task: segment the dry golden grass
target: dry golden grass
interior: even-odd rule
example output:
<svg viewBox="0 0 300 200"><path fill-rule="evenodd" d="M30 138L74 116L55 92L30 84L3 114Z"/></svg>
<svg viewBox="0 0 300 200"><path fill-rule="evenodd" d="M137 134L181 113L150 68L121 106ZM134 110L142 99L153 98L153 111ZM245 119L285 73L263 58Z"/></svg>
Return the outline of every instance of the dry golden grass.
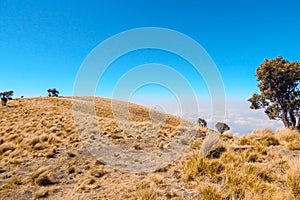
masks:
<svg viewBox="0 0 300 200"><path fill-rule="evenodd" d="M292 160L290 168L287 172L286 177L288 186L290 189L295 199L300 199L300 159L293 161Z"/></svg>
<svg viewBox="0 0 300 200"><path fill-rule="evenodd" d="M0 107L0 199L120 199L229 199L259 199L263 200L276 199L300 199L300 174L299 156L300 150L300 135L297 131L285 129L274 132L267 130L257 130L250 134L239 138L229 132L220 135L210 130L203 128L170 115L165 115L134 104L128 104L130 120L117 121L112 112L111 99L95 98L96 122L87 117L82 122L90 131L85 135L79 135L78 126L75 125L72 107L72 98L46 98L34 98L9 101L9 107ZM189 149L176 161L152 173L127 173L114 168L105 160L100 157L94 157L88 150L86 145L94 141L101 142L97 136L97 127L100 127L104 135L115 145L127 151L143 152L166 151L170 142L177 136L195 129L198 133L189 140L183 139L179 142L185 143ZM116 108L116 114L126 119L126 103L119 101L114 101ZM94 98L80 97L82 101ZM151 121L150 115L158 117ZM93 114L93 109L87 111Z"/></svg>
<svg viewBox="0 0 300 200"><path fill-rule="evenodd" d="M294 143L294 139L297 141L299 133L292 130L279 130L275 133L268 130L255 130L251 135L246 135L239 139L230 138L230 136L220 137L220 141L231 141L230 144L225 145L226 151L222 153L220 158L210 158L201 156L202 149L199 154L195 154L189 157L182 168L183 172L183 179L186 183L190 183L191 187L198 187L199 194L199 198L204 199L299 199L300 169L299 161L289 165L288 161L295 156L299 159L295 151L298 150L289 151L288 145ZM213 141L208 145L204 145L205 139L201 147L208 146L210 150L217 140L209 140L209 136L207 141Z"/></svg>

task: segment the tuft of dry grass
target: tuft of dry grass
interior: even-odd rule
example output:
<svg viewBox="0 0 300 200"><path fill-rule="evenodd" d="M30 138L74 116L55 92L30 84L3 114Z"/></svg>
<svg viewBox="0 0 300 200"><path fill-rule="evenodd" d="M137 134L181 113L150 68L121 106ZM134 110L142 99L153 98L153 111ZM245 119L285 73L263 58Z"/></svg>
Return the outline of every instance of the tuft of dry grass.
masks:
<svg viewBox="0 0 300 200"><path fill-rule="evenodd" d="M280 129L276 131L276 136L280 141L284 141L288 143L295 141L300 140L300 135L298 131L296 130L289 129L285 128L286 129Z"/></svg>
<svg viewBox="0 0 300 200"><path fill-rule="evenodd" d="M183 172L184 176L184 180L189 181L194 180L194 179L197 175L199 172L199 167L200 159L199 155L195 154L187 160L186 164L184 165Z"/></svg>
<svg viewBox="0 0 300 200"><path fill-rule="evenodd" d="M300 160L292 162L292 163L289 170L287 171L286 178L288 186L290 189L295 199L300 199Z"/></svg>
<svg viewBox="0 0 300 200"><path fill-rule="evenodd" d="M155 200L159 199L159 194L157 186L152 182L140 182L142 183L138 183L136 187L136 191L134 196L133 199L138 200Z"/></svg>
<svg viewBox="0 0 300 200"><path fill-rule="evenodd" d="M206 185L201 187L200 186L199 191L201 199L206 200L221 200L222 198L220 190L215 186L213 185Z"/></svg>
<svg viewBox="0 0 300 200"><path fill-rule="evenodd" d="M287 146L289 150L300 150L300 140L293 140L295 141L291 141L288 145L289 146Z"/></svg>

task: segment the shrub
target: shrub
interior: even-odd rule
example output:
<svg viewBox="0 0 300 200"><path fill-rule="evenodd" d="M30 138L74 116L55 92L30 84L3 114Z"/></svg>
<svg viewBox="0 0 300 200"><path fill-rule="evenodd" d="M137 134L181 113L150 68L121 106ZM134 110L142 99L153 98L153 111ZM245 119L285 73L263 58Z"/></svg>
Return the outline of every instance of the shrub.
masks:
<svg viewBox="0 0 300 200"><path fill-rule="evenodd" d="M300 150L300 141L298 140L296 140L294 141L290 143L289 142L288 149L291 150Z"/></svg>
<svg viewBox="0 0 300 200"><path fill-rule="evenodd" d="M220 193L216 188L215 186L205 186L207 187L202 187L199 192L200 192L201 199L206 200L221 200L222 198Z"/></svg>
<svg viewBox="0 0 300 200"><path fill-rule="evenodd" d="M183 169L183 172L185 176L184 179L187 181L193 180L198 173L199 173L199 169L200 159L198 155L195 155L189 159L186 163Z"/></svg>
<svg viewBox="0 0 300 200"><path fill-rule="evenodd" d="M137 185L135 197L134 199L141 200L154 200L158 199L159 192L158 194L157 190L157 186L155 184L151 183L140 183Z"/></svg>
<svg viewBox="0 0 300 200"><path fill-rule="evenodd" d="M203 118L198 118L198 121L197 121L199 125L203 127L207 127L207 123L206 120L202 119Z"/></svg>
<svg viewBox="0 0 300 200"><path fill-rule="evenodd" d="M240 140L240 144L243 145L251 145L252 143L251 138L249 136L245 135L241 137Z"/></svg>
<svg viewBox="0 0 300 200"><path fill-rule="evenodd" d="M48 89L47 92L48 92L48 96L51 97L52 96L53 97L57 97L59 93L58 89L57 91L56 88L51 88L53 89Z"/></svg>
<svg viewBox="0 0 300 200"><path fill-rule="evenodd" d="M291 166L290 171L289 169L286 176L287 182L287 183L295 198L296 199L300 199L300 163L299 161L295 163L293 164L295 165Z"/></svg>
<svg viewBox="0 0 300 200"><path fill-rule="evenodd" d="M8 100L11 99L12 99L13 93L12 89L11 91L5 91L0 93L0 95L2 106L6 106Z"/></svg>
<svg viewBox="0 0 300 200"><path fill-rule="evenodd" d="M218 122L215 126L217 129L221 134L226 131L230 130L230 128L227 124L220 122Z"/></svg>

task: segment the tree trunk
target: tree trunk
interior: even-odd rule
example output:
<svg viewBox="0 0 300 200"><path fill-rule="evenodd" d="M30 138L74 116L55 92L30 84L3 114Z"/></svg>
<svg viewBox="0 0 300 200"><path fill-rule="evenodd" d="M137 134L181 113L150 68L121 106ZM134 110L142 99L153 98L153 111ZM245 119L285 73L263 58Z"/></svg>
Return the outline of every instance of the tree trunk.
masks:
<svg viewBox="0 0 300 200"><path fill-rule="evenodd" d="M290 126L290 125L289 121L287 117L287 113L283 108L282 111L282 117L281 115L282 122L283 122L285 127L289 128Z"/></svg>
<svg viewBox="0 0 300 200"><path fill-rule="evenodd" d="M291 112L293 111L289 111L290 118L291 120L292 128L296 128L296 119L293 113Z"/></svg>
<svg viewBox="0 0 300 200"><path fill-rule="evenodd" d="M300 117L298 115L298 121L296 129L297 127L297 130L300 130Z"/></svg>

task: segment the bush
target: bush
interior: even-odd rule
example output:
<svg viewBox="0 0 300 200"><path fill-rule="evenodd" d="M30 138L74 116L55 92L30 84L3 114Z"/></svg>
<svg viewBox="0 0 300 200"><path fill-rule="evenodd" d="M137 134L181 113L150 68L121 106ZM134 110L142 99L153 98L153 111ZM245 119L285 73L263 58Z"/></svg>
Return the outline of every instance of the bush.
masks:
<svg viewBox="0 0 300 200"><path fill-rule="evenodd" d="M6 106L8 100L11 99L12 99L13 93L13 91L11 90L9 91L5 91L0 93L0 95L2 106Z"/></svg>
<svg viewBox="0 0 300 200"><path fill-rule="evenodd" d="M226 131L230 130L230 128L227 124L220 122L218 122L215 126L217 129L221 134Z"/></svg>
<svg viewBox="0 0 300 200"><path fill-rule="evenodd" d="M53 97L57 97L59 93L59 91L55 88L51 88L53 89L48 89L47 92L48 92L48 96L51 97L52 96Z"/></svg>
<svg viewBox="0 0 300 200"><path fill-rule="evenodd" d="M198 122L199 126L206 127L207 127L207 123L206 120L202 119L203 118L198 118Z"/></svg>

